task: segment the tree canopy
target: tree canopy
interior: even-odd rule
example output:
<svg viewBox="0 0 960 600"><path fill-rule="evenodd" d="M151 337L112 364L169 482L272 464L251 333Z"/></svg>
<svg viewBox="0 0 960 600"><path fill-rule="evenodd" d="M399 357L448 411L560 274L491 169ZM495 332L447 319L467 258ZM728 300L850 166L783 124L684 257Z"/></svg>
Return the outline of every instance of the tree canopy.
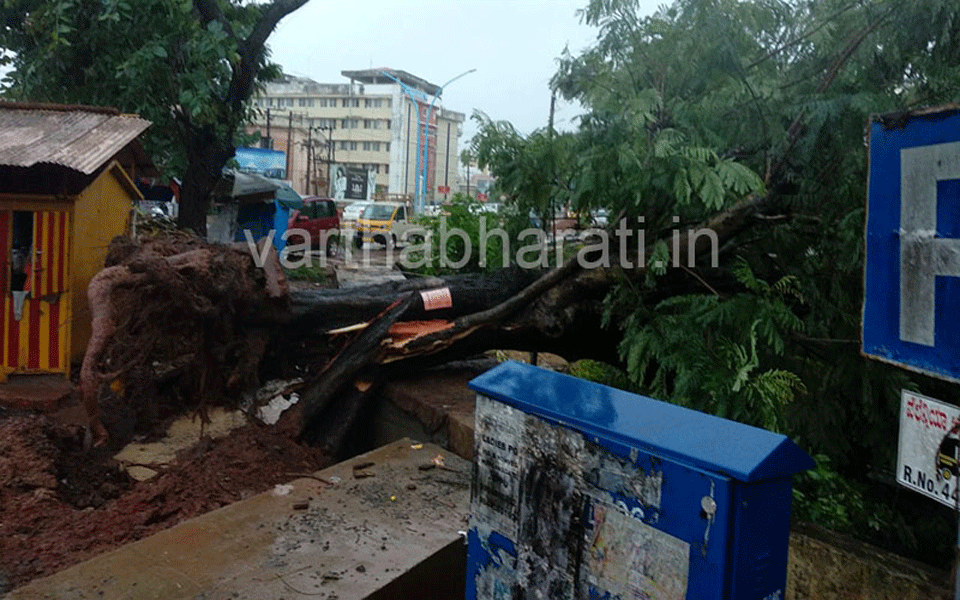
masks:
<svg viewBox="0 0 960 600"><path fill-rule="evenodd" d="M265 42L281 18L303 5L307 0L277 0L264 4L225 0L6 0L0 23L0 47L10 52L3 59L11 69L5 96L17 100L114 106L127 113L137 113L155 123L145 135L146 148L165 173L182 177L181 225L204 231L210 190L233 153L237 139L250 115L248 101L258 82L279 74L279 68L269 61Z"/></svg>
<svg viewBox="0 0 960 600"><path fill-rule="evenodd" d="M639 16L637 0L593 0L580 12L584 22L600 29L595 44L580 54L564 53L551 86L559 93L588 107L577 132L552 143L546 130L523 136L507 125L478 116L481 126L472 147L482 166L490 166L506 196L530 202L538 198L569 204L576 212L606 206L614 226L622 217L633 230L641 217L648 249L638 270L622 273L604 305L607 325L623 332L618 356L634 384L650 395L790 434L821 459L821 469L799 485L798 512L845 531L871 531L874 540L937 561L946 556L946 544L919 542L916 528L902 526L911 508L874 502L871 487L892 485L900 388L939 385L859 356L866 185L865 127L871 114L957 101L960 88L960 4L938 0L905 3L894 0L679 0L649 16ZM717 268L703 262L669 270L672 234L709 222L731 223L719 247Z"/></svg>

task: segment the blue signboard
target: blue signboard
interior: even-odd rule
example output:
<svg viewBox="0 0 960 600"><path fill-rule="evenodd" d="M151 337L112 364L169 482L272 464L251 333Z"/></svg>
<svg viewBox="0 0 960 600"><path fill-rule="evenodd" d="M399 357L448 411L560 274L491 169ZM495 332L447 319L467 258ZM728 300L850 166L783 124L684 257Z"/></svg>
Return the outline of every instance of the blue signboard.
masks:
<svg viewBox="0 0 960 600"><path fill-rule="evenodd" d="M280 179L286 179L286 158L284 152L265 148L235 148L235 158L239 171L258 174L271 178Z"/></svg>
<svg viewBox="0 0 960 600"><path fill-rule="evenodd" d="M960 382L960 107L876 117L870 123L868 199L866 238L865 294L863 314L863 353L868 356L941 378Z"/></svg>

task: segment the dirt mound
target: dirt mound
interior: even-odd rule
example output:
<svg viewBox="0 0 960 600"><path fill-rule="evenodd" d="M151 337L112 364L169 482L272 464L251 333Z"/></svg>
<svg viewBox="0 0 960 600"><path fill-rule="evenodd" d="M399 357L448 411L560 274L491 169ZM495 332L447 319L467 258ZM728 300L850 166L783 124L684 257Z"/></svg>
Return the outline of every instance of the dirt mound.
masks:
<svg viewBox="0 0 960 600"><path fill-rule="evenodd" d="M83 451L80 429L60 426L43 417L32 415L0 415L0 593L117 547L142 538L187 519L296 478L291 474L316 471L331 463L318 449L304 447L264 427L249 424L216 441L205 437L178 457L178 461L147 482L137 483L121 471L105 451Z"/></svg>

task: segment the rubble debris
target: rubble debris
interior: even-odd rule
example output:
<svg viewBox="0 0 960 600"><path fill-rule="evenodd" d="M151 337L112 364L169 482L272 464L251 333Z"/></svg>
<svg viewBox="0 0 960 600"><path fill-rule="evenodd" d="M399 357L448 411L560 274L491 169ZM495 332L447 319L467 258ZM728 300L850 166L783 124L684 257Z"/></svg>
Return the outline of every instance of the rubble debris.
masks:
<svg viewBox="0 0 960 600"><path fill-rule="evenodd" d="M155 477L158 475L158 471L142 465L127 465L125 470L129 476L138 481L146 481Z"/></svg>
<svg viewBox="0 0 960 600"><path fill-rule="evenodd" d="M272 494L276 496L285 496L290 494L293 489L293 485L287 484L278 484L273 487Z"/></svg>
<svg viewBox="0 0 960 600"><path fill-rule="evenodd" d="M277 423L284 411L294 405L299 401L300 397L298 393L293 392L286 396L279 394L274 397L265 405L258 408L257 413L258 418L267 425L273 425Z"/></svg>

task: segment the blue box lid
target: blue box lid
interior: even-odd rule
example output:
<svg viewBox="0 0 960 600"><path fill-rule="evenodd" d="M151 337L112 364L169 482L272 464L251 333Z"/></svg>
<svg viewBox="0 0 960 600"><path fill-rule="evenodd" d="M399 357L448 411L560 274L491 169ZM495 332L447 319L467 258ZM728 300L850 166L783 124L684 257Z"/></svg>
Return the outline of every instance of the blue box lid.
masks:
<svg viewBox="0 0 960 600"><path fill-rule="evenodd" d="M727 475L737 480L751 482L781 477L815 467L814 461L786 436L754 427L563 374L512 361L508 361L471 380L468 386L479 393L524 411L580 431L589 436L603 437L705 470Z"/></svg>

